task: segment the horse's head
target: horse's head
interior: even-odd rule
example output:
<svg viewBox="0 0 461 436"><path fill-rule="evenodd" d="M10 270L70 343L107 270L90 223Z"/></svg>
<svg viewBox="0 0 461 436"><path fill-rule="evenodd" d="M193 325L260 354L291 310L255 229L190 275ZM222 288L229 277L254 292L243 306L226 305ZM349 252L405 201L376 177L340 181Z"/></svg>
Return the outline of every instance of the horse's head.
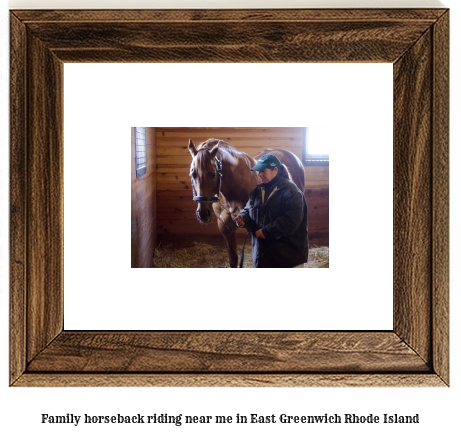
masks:
<svg viewBox="0 0 461 436"><path fill-rule="evenodd" d="M203 223L210 223L212 219L212 204L217 201L219 195L220 181L219 169L216 158L219 146L219 141L210 150L207 146L209 141L200 145L197 150L191 138L189 141L189 150L192 157L192 161L190 169L190 174L195 191L194 198L198 203L198 207L196 213L198 219Z"/></svg>

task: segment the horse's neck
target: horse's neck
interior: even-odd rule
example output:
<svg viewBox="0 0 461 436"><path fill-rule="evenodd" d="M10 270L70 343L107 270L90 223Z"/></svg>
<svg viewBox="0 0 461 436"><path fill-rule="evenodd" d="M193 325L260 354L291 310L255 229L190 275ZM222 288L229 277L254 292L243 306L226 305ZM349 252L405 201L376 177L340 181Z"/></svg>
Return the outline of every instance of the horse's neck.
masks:
<svg viewBox="0 0 461 436"><path fill-rule="evenodd" d="M251 190L255 188L257 184L257 180L256 175L251 172L248 159L253 162L252 158L244 154L233 154L224 149L219 149L218 158L222 161L223 167L223 176L221 182L221 191L227 202L236 204L241 208L245 206Z"/></svg>

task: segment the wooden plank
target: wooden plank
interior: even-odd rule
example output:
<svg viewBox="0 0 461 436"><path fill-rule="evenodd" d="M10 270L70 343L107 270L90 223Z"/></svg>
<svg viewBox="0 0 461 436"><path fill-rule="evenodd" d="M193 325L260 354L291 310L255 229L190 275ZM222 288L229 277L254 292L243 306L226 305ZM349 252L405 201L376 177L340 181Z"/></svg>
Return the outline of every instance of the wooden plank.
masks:
<svg viewBox="0 0 461 436"><path fill-rule="evenodd" d="M330 208L329 207L329 197L318 197L320 198L310 199L306 199L307 204L309 208L318 207Z"/></svg>
<svg viewBox="0 0 461 436"><path fill-rule="evenodd" d="M158 22L155 26L141 23L92 23L93 32L89 33L86 22L29 24L30 31L47 44L47 45L62 62L117 62L120 58L127 62L199 62L207 63L214 59L219 59L223 62L328 62L333 55L339 62L394 62L408 46L426 31L428 24L424 21L407 22L404 27L398 23L390 21L374 23L374 32L379 33L380 38L369 38L365 45L361 36L369 35L370 27L369 22L329 22L299 21L295 27L289 22L266 23L246 21L244 27L240 21L210 22L204 27L201 22L187 22L188 32L184 32L184 22L166 23ZM114 38L125 41L124 47L110 45ZM69 50L67 40L69 33L73 35L73 50ZM329 42L322 39L327 28L329 33ZM253 45L247 45L250 37Z"/></svg>
<svg viewBox="0 0 461 436"><path fill-rule="evenodd" d="M63 65L40 41L29 33L27 41L29 64L27 77L28 87L27 109L28 115L28 138L35 138L28 143L27 185L31 188L27 191L28 231L28 297L27 301L28 313L28 330L27 355L29 361L45 347L63 330L63 258L64 254L63 233L63 149L62 145L63 138ZM43 294L45 288L47 293Z"/></svg>
<svg viewBox="0 0 461 436"><path fill-rule="evenodd" d="M26 68L22 61L26 54L26 38L25 25L18 20L16 16L10 15L10 48L11 52L10 79L11 92L10 97L10 202L10 311L10 372L9 376L10 384L14 383L25 370L27 364L26 347L27 339L26 335L27 267L27 253L26 249L27 237L27 205L25 201L27 193L26 184L27 170L27 153Z"/></svg>
<svg viewBox="0 0 461 436"><path fill-rule="evenodd" d="M159 232L168 229L168 233L174 234L175 233L194 233L194 231L199 231L203 233L213 232L220 233L216 223L216 217L213 215L211 222L206 224L200 222L194 214L190 214L192 215L170 216L167 218L158 217L157 221Z"/></svg>
<svg viewBox="0 0 461 436"><path fill-rule="evenodd" d="M249 147L257 147L258 149L271 148L301 147L303 144L302 138L290 137L286 138L282 137L278 138L266 138L262 135L255 135L254 138L241 137L235 138L224 138L219 136L215 139L220 139L228 143L239 151L243 151L244 148ZM186 147L186 150L190 138L172 138L169 140L158 140L158 145L168 150L168 149ZM193 138L191 138L196 146L198 147L203 141Z"/></svg>
<svg viewBox="0 0 461 436"><path fill-rule="evenodd" d="M190 170L190 161L189 164L160 164L160 166L157 162L157 170L163 172L174 172L178 170L179 169L189 172Z"/></svg>
<svg viewBox="0 0 461 436"><path fill-rule="evenodd" d="M189 196L189 193L184 191L185 190L179 190L177 191L168 191L170 192L162 191L158 191L157 194L157 201L160 202L164 200L173 199L175 199L175 201L180 201L185 199L190 200L192 200L192 196Z"/></svg>
<svg viewBox="0 0 461 436"><path fill-rule="evenodd" d="M312 175L313 176L317 176L324 175L329 176L329 166L306 166L304 167L305 171L305 176L308 177Z"/></svg>
<svg viewBox="0 0 461 436"><path fill-rule="evenodd" d="M157 157L156 147L151 146L147 146L149 147L146 147L146 157L148 162L152 160L153 160L155 164L156 155Z"/></svg>
<svg viewBox="0 0 461 436"><path fill-rule="evenodd" d="M286 134L295 131L292 129L302 129L302 127L232 127L176 127L156 127L156 138L168 137L169 135L179 133L185 135L189 132L200 134L203 132L229 132L233 134L240 134L240 132L244 132L245 134L262 133L281 133Z"/></svg>
<svg viewBox="0 0 461 436"><path fill-rule="evenodd" d="M188 192L192 196L191 184L189 179L189 181L188 182L168 183L157 184L157 189L158 191L162 190L173 191L184 191Z"/></svg>
<svg viewBox="0 0 461 436"><path fill-rule="evenodd" d="M449 332L449 240L449 179L449 41L449 10L434 25L434 54L433 131L432 137L433 141L432 158L434 163L433 170L433 193L432 197L433 223L433 259L432 268L433 290L434 294L432 299L433 309L433 316L432 320L434 340L433 355L433 363L435 370L445 382L449 385L449 363L450 359L449 350L450 337Z"/></svg>
<svg viewBox="0 0 461 436"><path fill-rule="evenodd" d="M61 22L72 22L76 21L85 22L89 25L98 21L118 23L116 22L155 23L163 21L170 22L174 21L183 22L196 21L200 22L219 21L263 21L267 22L278 21L296 22L305 20L314 21L338 21L342 22L353 21L377 21L384 22L388 21L397 22L401 21L402 25L412 21L424 22L428 26L444 14L445 9L441 8L419 9L407 9L402 8L398 9L288 9L272 10L236 9L228 11L222 11L210 9L206 10L103 10L24 10L14 11L20 19L26 23Z"/></svg>
<svg viewBox="0 0 461 436"><path fill-rule="evenodd" d="M320 232L329 234L329 219L328 215L325 217L318 218L314 219L310 218L309 217L308 224L309 233L316 233ZM356 230L354 228L350 230L352 231Z"/></svg>
<svg viewBox="0 0 461 436"><path fill-rule="evenodd" d="M160 184L164 183L163 184L180 182L191 183L191 178L188 172L164 173L161 171L157 171L157 183Z"/></svg>
<svg viewBox="0 0 461 436"><path fill-rule="evenodd" d="M145 138L146 142L146 146L150 146L151 149L155 150L156 140L156 132L155 127L146 127L146 136Z"/></svg>
<svg viewBox="0 0 461 436"><path fill-rule="evenodd" d="M139 178L136 177L132 175L132 179L131 188L134 189L144 189L143 187L146 183L150 184L154 184L154 186L155 186L157 178L156 171L157 173L156 166L157 165L152 165L147 168L147 169L145 174Z"/></svg>
<svg viewBox="0 0 461 436"><path fill-rule="evenodd" d="M286 149L291 151L296 154L302 154L302 143L297 144L291 141L280 140L266 141L247 141L243 140L241 141L234 141L231 145L238 150L252 156L263 150L268 148L273 149ZM159 144L157 150L157 156L161 157L164 156L187 156L191 159L188 149L187 142L181 144L177 143L166 146Z"/></svg>
<svg viewBox="0 0 461 436"><path fill-rule="evenodd" d="M193 235L195 239L199 239L202 235L207 236L214 235L218 238L222 236L218 230L216 223L208 228L204 228L200 225L195 226L189 225L191 226L178 227L173 230L175 231L170 231L169 227L165 225L162 228L161 223L157 222L157 235L160 240L160 235L184 235L188 236Z"/></svg>
<svg viewBox="0 0 461 436"><path fill-rule="evenodd" d="M310 232L309 235L309 245L311 248L328 247L329 245L329 234L327 231L326 233L320 232Z"/></svg>
<svg viewBox="0 0 461 436"><path fill-rule="evenodd" d="M429 362L431 357L431 304L432 265L431 244L427 241L432 232L432 215L427 212L432 210L432 180L431 162L432 158L431 115L432 95L426 91L432 87L432 49L431 32L426 32L405 54L394 66L394 221L394 324L396 333L404 340L411 344L424 360ZM419 110L409 110L415 107Z"/></svg>
<svg viewBox="0 0 461 436"><path fill-rule="evenodd" d="M359 332L233 332L222 331L218 336L211 332L132 332L128 334L121 332L94 333L78 332L64 332L46 349L30 363L30 372L71 372L88 373L117 371L126 373L153 372L174 372L178 373L209 372L263 373L268 371L283 372L328 372L333 373L366 372L423 372L430 373L427 364L396 335L390 332L373 333ZM110 349L99 344L109 342L114 345ZM227 346L224 352L222 346L224 342Z"/></svg>
<svg viewBox="0 0 461 436"><path fill-rule="evenodd" d="M167 387L305 387L391 387L395 388L408 387L444 387L443 383L437 375L431 374L382 374L378 373L362 374L349 373L345 374L242 374L174 374L170 375L156 374L122 374L116 373L94 374L69 374L35 373L26 374L18 380L15 386L26 387L83 387L87 386L102 387L114 386L123 387L131 386L136 387L144 386Z"/></svg>
<svg viewBox="0 0 461 436"><path fill-rule="evenodd" d="M309 199L322 198L328 198L329 196L329 188L322 188L316 189L309 188L305 189L305 196L307 201L309 201Z"/></svg>
<svg viewBox="0 0 461 436"><path fill-rule="evenodd" d="M172 203L167 205L163 204L159 205L158 208L157 215L158 219L166 219L170 216L182 216L183 214L186 216L194 215L195 219L195 213L198 205L191 200L191 201L186 204L182 205L175 205Z"/></svg>
<svg viewBox="0 0 461 436"><path fill-rule="evenodd" d="M191 138L196 146L210 138L220 139L228 143L235 148L239 150L242 147L261 144L271 144L273 143L302 145L303 141L303 137L293 136L283 136L279 134L274 137L269 137L262 132L259 135L256 131L250 138L248 135L233 136L225 135L202 135L199 137L188 135L183 138L179 136L173 136L169 138L164 138L158 139L158 145L164 147L178 147L186 145L186 147ZM263 148L267 148L265 145Z"/></svg>
<svg viewBox="0 0 461 436"><path fill-rule="evenodd" d="M321 233L326 236L329 237L329 226L328 222L324 222L314 223L308 223L308 229L309 239L315 235L319 233Z"/></svg>
<svg viewBox="0 0 461 436"><path fill-rule="evenodd" d="M309 208L308 209L309 218L310 220L321 219L327 219L328 221L329 212L329 208L328 206L324 207L314 206Z"/></svg>
<svg viewBox="0 0 461 436"><path fill-rule="evenodd" d="M186 154L188 155L184 154L184 156L161 156L157 155L157 166L160 166L164 164L175 165L177 164L190 165L192 161L190 153Z"/></svg>
<svg viewBox="0 0 461 436"><path fill-rule="evenodd" d="M131 268L137 268L139 264L139 240L138 236L137 213L138 202L137 199L137 190L132 188L131 193Z"/></svg>
<svg viewBox="0 0 461 436"><path fill-rule="evenodd" d="M196 140L202 142L210 138L222 139L228 142L235 138L258 139L287 139L296 138L303 141L303 127L287 128L283 127L265 128L247 128L243 127L225 128L177 128L168 129L162 128L157 128L156 139L164 144L177 140L187 142L190 137L195 142Z"/></svg>
<svg viewBox="0 0 461 436"><path fill-rule="evenodd" d="M306 181L306 188L308 188L310 190L329 189L329 180L310 180Z"/></svg>
<svg viewBox="0 0 461 436"><path fill-rule="evenodd" d="M305 179L305 186L309 188L313 188L314 187L319 190L319 186L321 183L322 187L329 187L329 178L328 176L324 176L322 175L318 177L313 177L311 174L311 177Z"/></svg>

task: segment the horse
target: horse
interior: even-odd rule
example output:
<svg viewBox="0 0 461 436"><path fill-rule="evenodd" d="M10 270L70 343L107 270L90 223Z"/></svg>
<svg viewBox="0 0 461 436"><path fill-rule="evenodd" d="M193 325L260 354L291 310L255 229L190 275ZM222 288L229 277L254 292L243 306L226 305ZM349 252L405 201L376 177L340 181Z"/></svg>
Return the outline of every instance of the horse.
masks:
<svg viewBox="0 0 461 436"><path fill-rule="evenodd" d="M256 171L250 171L262 155L270 153L276 156L288 169L292 180L304 194L305 180L304 168L299 158L290 151L281 149L276 150L264 149L252 157L245 153L237 150L228 143L222 140L211 138L196 146L190 138L188 148L192 158L190 169L190 174L194 200L199 204L195 214L202 223L210 223L212 219L212 210L216 216L219 229L227 243L229 262L231 268L236 268L238 263L236 236L237 225L234 220L247 203L250 193L261 181Z"/></svg>

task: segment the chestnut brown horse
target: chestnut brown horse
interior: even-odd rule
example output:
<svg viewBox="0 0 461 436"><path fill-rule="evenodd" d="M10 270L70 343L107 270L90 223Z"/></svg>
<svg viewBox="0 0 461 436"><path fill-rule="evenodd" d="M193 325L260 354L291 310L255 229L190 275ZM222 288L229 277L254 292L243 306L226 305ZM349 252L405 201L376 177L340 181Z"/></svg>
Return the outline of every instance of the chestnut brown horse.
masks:
<svg viewBox="0 0 461 436"><path fill-rule="evenodd" d="M237 150L228 143L222 140L211 138L195 147L193 140L189 140L189 148L192 158L190 173L194 195L193 199L199 204L196 213L198 219L203 223L210 223L212 219L212 209L217 218L218 226L227 243L230 268L236 268L238 263L236 236L237 225L233 222L235 218L245 206L249 198L249 194L261 181L256 171L251 171L259 157L268 153L275 155L288 169L295 184L304 194L305 180L304 167L298 157L288 150L278 150L266 149L259 152L253 157L243 152Z"/></svg>

